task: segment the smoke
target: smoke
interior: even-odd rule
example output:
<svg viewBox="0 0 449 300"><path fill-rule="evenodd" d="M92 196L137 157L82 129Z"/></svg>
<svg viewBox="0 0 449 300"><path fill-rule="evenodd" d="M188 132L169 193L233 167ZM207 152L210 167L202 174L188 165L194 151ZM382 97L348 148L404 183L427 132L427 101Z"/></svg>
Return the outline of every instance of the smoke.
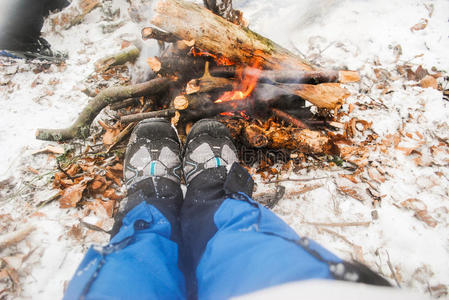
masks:
<svg viewBox="0 0 449 300"><path fill-rule="evenodd" d="M13 10L14 10L14 5L17 5L17 1L11 0L0 0L0 48L6 42L5 40L7 37L6 29L8 22L10 22Z"/></svg>
<svg viewBox="0 0 449 300"><path fill-rule="evenodd" d="M138 44L140 51L140 55L130 70L131 79L132 83L138 83L146 81L154 77L155 75L147 63L147 58L160 55L160 50L156 40L151 40L143 41L139 35L135 44ZM132 21L138 25L137 27L141 29L150 25L150 22L154 15L154 9L159 1L160 0L130 0L128 12Z"/></svg>
<svg viewBox="0 0 449 300"><path fill-rule="evenodd" d="M255 0L234 0L234 5L236 9L242 10L244 14L244 18L248 20L250 29L264 35L282 45L288 45L292 38L292 34L297 34L303 32L307 32L307 28L312 25L323 23L343 1L333 0L266 0L262 2ZM281 22L278 20L284 20Z"/></svg>

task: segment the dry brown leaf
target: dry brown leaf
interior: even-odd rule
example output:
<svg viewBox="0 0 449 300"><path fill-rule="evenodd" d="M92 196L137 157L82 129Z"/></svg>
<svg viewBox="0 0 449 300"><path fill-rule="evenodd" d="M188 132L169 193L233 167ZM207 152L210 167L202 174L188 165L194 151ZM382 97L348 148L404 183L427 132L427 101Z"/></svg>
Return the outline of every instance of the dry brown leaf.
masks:
<svg viewBox="0 0 449 300"><path fill-rule="evenodd" d="M423 88L432 88L438 90L438 83L436 79L433 76L427 75L420 81L420 86Z"/></svg>
<svg viewBox="0 0 449 300"><path fill-rule="evenodd" d="M426 19L422 19L422 21L416 24L409 29L413 32L415 31L419 31L422 30L426 28L428 24L428 20Z"/></svg>
<svg viewBox="0 0 449 300"><path fill-rule="evenodd" d="M68 236L73 238L79 241L82 239L82 230L80 225L78 223L77 225L73 225L67 233Z"/></svg>
<svg viewBox="0 0 449 300"><path fill-rule="evenodd" d="M99 203L103 206L105 210L107 215L110 217L112 217L114 213L115 205L116 201L114 200L111 200L107 201L100 201Z"/></svg>
<svg viewBox="0 0 449 300"><path fill-rule="evenodd" d="M103 136L103 143L107 146L112 145L114 142L115 137L120 133L120 129L118 128L108 128Z"/></svg>
<svg viewBox="0 0 449 300"><path fill-rule="evenodd" d="M355 190L350 188L351 187L343 186L338 186L338 190L344 194L345 194L359 201L363 202L363 200L361 196Z"/></svg>
<svg viewBox="0 0 449 300"><path fill-rule="evenodd" d="M106 190L103 194L104 197L112 200L120 200L124 197L122 196L120 196L116 194L114 189L113 188L109 188L111 189Z"/></svg>
<svg viewBox="0 0 449 300"><path fill-rule="evenodd" d="M432 216L430 216L427 210L416 211L415 216L416 218L424 222L428 225L432 227L435 227L439 224L438 223Z"/></svg>
<svg viewBox="0 0 449 300"><path fill-rule="evenodd" d="M116 177L112 172L108 170L107 172L106 170L105 176L109 179L113 181L116 185L121 186L122 184L121 180L119 179L121 178Z"/></svg>
<svg viewBox="0 0 449 300"><path fill-rule="evenodd" d="M345 178L356 184L358 183L358 181L355 177L354 175L348 174L340 174L340 177Z"/></svg>
<svg viewBox="0 0 449 300"><path fill-rule="evenodd" d="M370 168L366 171L368 171L368 174L371 179L379 183L384 183L386 180L384 176L382 176L376 168Z"/></svg>
<svg viewBox="0 0 449 300"><path fill-rule="evenodd" d="M85 184L80 183L69 187L64 190L63 190L61 198L59 200L60 206L61 208L65 208L76 207L77 203L82 200L83 191L85 190L86 186Z"/></svg>
<svg viewBox="0 0 449 300"><path fill-rule="evenodd" d="M30 166L29 167L28 165L27 170L36 175L39 175L39 171Z"/></svg>
<svg viewBox="0 0 449 300"><path fill-rule="evenodd" d="M73 164L65 171L68 175L73 177L74 176L81 170L81 167L77 164Z"/></svg>
<svg viewBox="0 0 449 300"><path fill-rule="evenodd" d="M400 205L401 206L408 209L415 210L413 211L427 210L427 207L424 202L416 198L410 198L406 200L401 202Z"/></svg>

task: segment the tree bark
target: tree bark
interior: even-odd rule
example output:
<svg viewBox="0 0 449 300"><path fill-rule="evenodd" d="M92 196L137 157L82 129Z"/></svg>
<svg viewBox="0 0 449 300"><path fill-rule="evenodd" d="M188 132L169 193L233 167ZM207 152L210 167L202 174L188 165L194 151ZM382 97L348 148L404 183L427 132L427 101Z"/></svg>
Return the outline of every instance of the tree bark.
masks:
<svg viewBox="0 0 449 300"><path fill-rule="evenodd" d="M270 40L246 28L238 26L216 15L207 9L193 3L186 2L179 0L164 0L158 3L156 10L157 14L150 22L163 30L173 34L183 40L195 40L195 46L207 51L221 55L235 62L240 62L249 65L260 64L261 67L268 69L284 69L311 70L316 69L310 63Z"/></svg>
<svg viewBox="0 0 449 300"><path fill-rule="evenodd" d="M133 45L119 52L99 60L95 63L95 67L97 72L101 72L105 71L111 67L113 66L122 65L126 63L127 62L134 62L140 54L140 50L135 46Z"/></svg>
<svg viewBox="0 0 449 300"><path fill-rule="evenodd" d="M299 129L271 128L266 130L259 126L254 124L243 127L242 134L245 143L252 147L259 148L282 149L297 151L308 154L337 154L338 150L329 137L328 137L317 131L313 131L308 129L298 130Z"/></svg>
<svg viewBox="0 0 449 300"><path fill-rule="evenodd" d="M70 127L62 129L38 129L36 132L36 138L42 140L55 141L59 141L77 138L85 138L89 135L90 125L101 110L108 105L124 99L157 94L167 89L170 81L166 78L158 78L150 81L134 85L121 87L112 87L104 90L98 94L95 98L91 99L87 105L79 115L75 122Z"/></svg>

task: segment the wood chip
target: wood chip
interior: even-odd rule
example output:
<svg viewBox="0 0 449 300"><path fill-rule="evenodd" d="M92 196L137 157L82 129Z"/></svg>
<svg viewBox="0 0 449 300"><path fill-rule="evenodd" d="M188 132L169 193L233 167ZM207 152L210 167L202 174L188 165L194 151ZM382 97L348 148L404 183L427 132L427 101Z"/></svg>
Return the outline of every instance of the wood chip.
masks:
<svg viewBox="0 0 449 300"><path fill-rule="evenodd" d="M64 148L60 146L55 146L49 145L44 148L33 152L32 151L32 155L40 154L45 153L50 153L60 155L65 153Z"/></svg>
<svg viewBox="0 0 449 300"><path fill-rule="evenodd" d="M428 23L428 20L426 19L422 19L422 21L416 24L412 27L410 29L412 32L417 31L423 30L427 27Z"/></svg>

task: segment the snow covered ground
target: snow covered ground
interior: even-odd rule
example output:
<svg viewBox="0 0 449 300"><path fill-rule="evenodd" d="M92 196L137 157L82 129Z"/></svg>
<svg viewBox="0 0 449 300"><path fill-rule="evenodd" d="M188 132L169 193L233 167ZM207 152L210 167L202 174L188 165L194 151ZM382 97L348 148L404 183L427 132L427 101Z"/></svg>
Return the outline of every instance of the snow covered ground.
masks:
<svg viewBox="0 0 449 300"><path fill-rule="evenodd" d="M356 118L373 122L373 131L378 137L365 158L367 166L361 174L345 178L340 175L351 173L338 167L323 169L306 168L297 173L290 171L281 173L281 178L326 178L301 182L282 182L288 195L273 209L301 235L313 238L345 259L358 259L404 288L448 299L449 273L449 102L443 99L442 92L432 88L422 88L417 81L409 80L398 72L398 67L409 63L415 72L419 65L433 74L440 72L444 75L436 80L445 88L449 87L447 79L449 39L449 0L341 0L284 0L280 1L234 0L234 5L243 11L251 29L327 68L346 68L362 72L362 82L346 86L353 93L342 109L350 114L345 119ZM33 137L36 128L64 127L70 125L89 98L82 91L86 86L85 80L94 70L94 61L119 50L122 39L132 39L140 35L140 27L129 21L127 1L103 0L103 7L89 13L84 22L65 31L54 32L47 23L43 33L55 49L68 51L69 56L65 68L0 58L0 150L0 235L32 225L36 228L22 243L0 251L0 255L17 273L12 274L18 286L17 299L54 299L62 297L64 288L90 244L107 242L108 235L79 228L79 219L86 219L82 211L61 209L56 201L42 207L38 204L52 196L51 177L55 168L55 160L46 154L31 154L51 143L38 141ZM258 189L256 194L275 189L257 176ZM104 16L120 8L120 18L114 20ZM410 30L418 23L427 24L422 30ZM365 140L364 132L358 132L354 139ZM113 32L106 30L115 24L120 24ZM297 192L309 187L311 191Z"/></svg>

